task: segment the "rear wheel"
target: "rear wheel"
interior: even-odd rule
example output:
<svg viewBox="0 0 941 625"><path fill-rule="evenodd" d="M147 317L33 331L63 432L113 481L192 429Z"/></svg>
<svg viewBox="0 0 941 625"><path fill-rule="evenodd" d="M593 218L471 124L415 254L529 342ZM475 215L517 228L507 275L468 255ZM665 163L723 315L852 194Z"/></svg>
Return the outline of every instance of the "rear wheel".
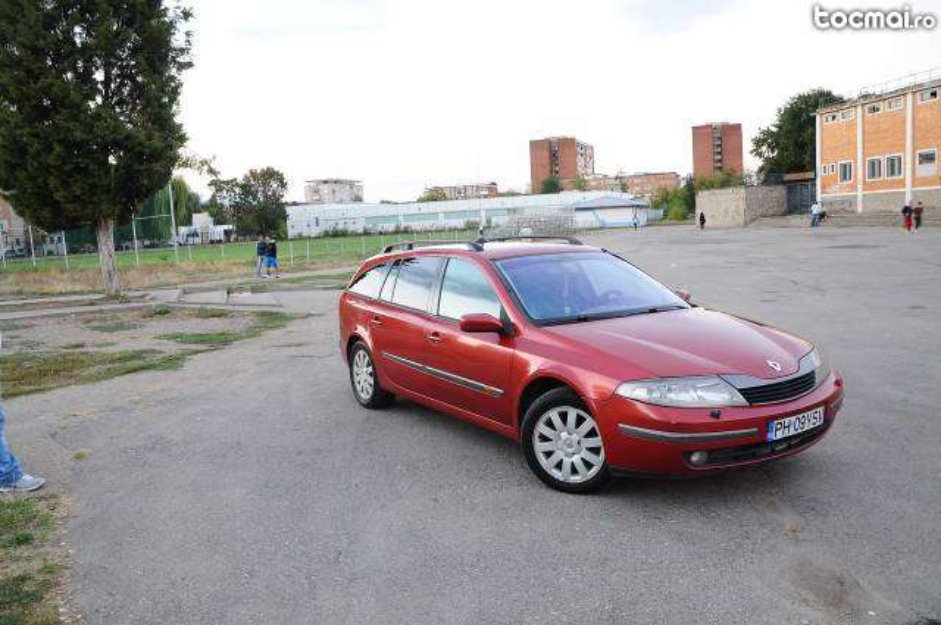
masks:
<svg viewBox="0 0 941 625"><path fill-rule="evenodd" d="M584 493L596 490L610 478L599 427L587 407L575 393L567 388L558 388L546 393L533 402L527 411L522 425L522 442L525 456L530 467L543 482L560 491L572 493Z"/></svg>
<svg viewBox="0 0 941 625"><path fill-rule="evenodd" d="M376 368L371 354L365 344L361 342L357 342L350 351L349 361L350 379L354 396L362 406L372 409L381 408L390 404L394 398L392 394L381 388L376 372Z"/></svg>

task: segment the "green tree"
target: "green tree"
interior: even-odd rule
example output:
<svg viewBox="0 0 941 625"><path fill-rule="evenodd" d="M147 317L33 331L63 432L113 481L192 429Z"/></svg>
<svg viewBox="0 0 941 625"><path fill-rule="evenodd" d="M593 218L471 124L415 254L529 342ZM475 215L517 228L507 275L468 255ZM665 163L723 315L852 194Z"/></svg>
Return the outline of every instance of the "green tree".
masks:
<svg viewBox="0 0 941 625"><path fill-rule="evenodd" d="M0 189L17 211L32 224L49 231L91 224L95 226L104 287L110 295L121 291L114 250L114 223L127 221L138 206L167 183L186 137L175 116L183 71L190 67L191 35L185 28L192 15L188 8L166 6L160 0L3 0L0 4Z"/></svg>
<svg viewBox="0 0 941 625"><path fill-rule="evenodd" d="M558 176L549 176L542 181L540 185L540 194L551 194L560 193L562 190L562 185Z"/></svg>
<svg viewBox="0 0 941 625"><path fill-rule="evenodd" d="M234 224L234 214L233 207L238 197L239 189L239 182L237 178L222 179L220 178L214 178L207 184L213 192L206 204L206 209L213 218L214 222L218 224Z"/></svg>
<svg viewBox="0 0 941 625"><path fill-rule="evenodd" d="M843 102L843 98L826 89L817 89L796 95L777 110L776 119L770 126L760 129L752 141L751 154L762 161L757 173L763 177L770 173L787 173L815 171L815 145L816 111L822 106Z"/></svg>
<svg viewBox="0 0 941 625"><path fill-rule="evenodd" d="M249 170L239 181L235 189L235 196L231 209L237 232L242 235L279 234L286 221L284 195L287 189L287 182L283 173L272 167Z"/></svg>
<svg viewBox="0 0 941 625"><path fill-rule="evenodd" d="M573 185L574 189L580 191L585 191L587 187L587 183L584 177L579 174L575 179Z"/></svg>
<svg viewBox="0 0 941 625"><path fill-rule="evenodd" d="M417 198L416 202L433 202L446 200L447 198L443 190L439 188L428 188Z"/></svg>

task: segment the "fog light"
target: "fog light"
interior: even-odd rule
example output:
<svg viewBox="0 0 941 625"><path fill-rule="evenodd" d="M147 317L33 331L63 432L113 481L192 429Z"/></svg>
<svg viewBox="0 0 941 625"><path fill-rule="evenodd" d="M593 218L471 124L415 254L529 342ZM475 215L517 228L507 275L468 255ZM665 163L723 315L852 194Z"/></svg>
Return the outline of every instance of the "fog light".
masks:
<svg viewBox="0 0 941 625"><path fill-rule="evenodd" d="M708 453L705 451L696 451L691 454L690 459L691 464L697 466L701 466L705 464L708 460Z"/></svg>

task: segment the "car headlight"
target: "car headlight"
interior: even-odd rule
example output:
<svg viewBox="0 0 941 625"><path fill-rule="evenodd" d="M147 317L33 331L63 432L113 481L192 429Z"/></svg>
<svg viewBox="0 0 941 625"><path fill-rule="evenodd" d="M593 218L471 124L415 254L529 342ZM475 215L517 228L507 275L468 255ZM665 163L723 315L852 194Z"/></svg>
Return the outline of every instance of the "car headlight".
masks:
<svg viewBox="0 0 941 625"><path fill-rule="evenodd" d="M745 406L749 404L735 388L717 376L703 376L701 377L667 378L623 382L616 390L616 394L626 398L657 405L688 408L736 406Z"/></svg>
<svg viewBox="0 0 941 625"><path fill-rule="evenodd" d="M813 366L813 370L815 371L815 386L820 384L830 375L830 367L829 362L819 350L815 347L805 358L810 360Z"/></svg>

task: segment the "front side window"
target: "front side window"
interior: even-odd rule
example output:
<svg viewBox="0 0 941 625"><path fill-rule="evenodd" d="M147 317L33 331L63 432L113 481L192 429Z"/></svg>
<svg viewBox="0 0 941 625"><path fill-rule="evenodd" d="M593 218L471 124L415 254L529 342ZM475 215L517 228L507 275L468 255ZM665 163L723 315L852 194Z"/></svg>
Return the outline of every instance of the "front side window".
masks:
<svg viewBox="0 0 941 625"><path fill-rule="evenodd" d="M852 162L850 161L839 162L839 182L848 182L852 181L853 176L852 171Z"/></svg>
<svg viewBox="0 0 941 625"><path fill-rule="evenodd" d="M867 180L877 180L882 178L882 157L867 158Z"/></svg>
<svg viewBox="0 0 941 625"><path fill-rule="evenodd" d="M501 315L501 303L489 280L483 272L471 262L460 258L451 258L448 263L442 283L438 309L438 314L443 317L458 319L465 315L475 313L487 313L499 319Z"/></svg>
<svg viewBox="0 0 941 625"><path fill-rule="evenodd" d="M389 263L383 263L372 268L362 273L350 286L348 291L371 298L377 298L384 281L389 268Z"/></svg>
<svg viewBox="0 0 941 625"><path fill-rule="evenodd" d="M578 252L574 253L543 254L504 259L495 263L531 320L542 324L567 323L656 312L663 310L687 308L687 304L671 291L644 273L618 257L602 252Z"/></svg>
<svg viewBox="0 0 941 625"><path fill-rule="evenodd" d="M392 303L422 311L427 310L430 295L437 276L440 258L431 256L420 256L401 260L399 265L397 278L392 295Z"/></svg>

